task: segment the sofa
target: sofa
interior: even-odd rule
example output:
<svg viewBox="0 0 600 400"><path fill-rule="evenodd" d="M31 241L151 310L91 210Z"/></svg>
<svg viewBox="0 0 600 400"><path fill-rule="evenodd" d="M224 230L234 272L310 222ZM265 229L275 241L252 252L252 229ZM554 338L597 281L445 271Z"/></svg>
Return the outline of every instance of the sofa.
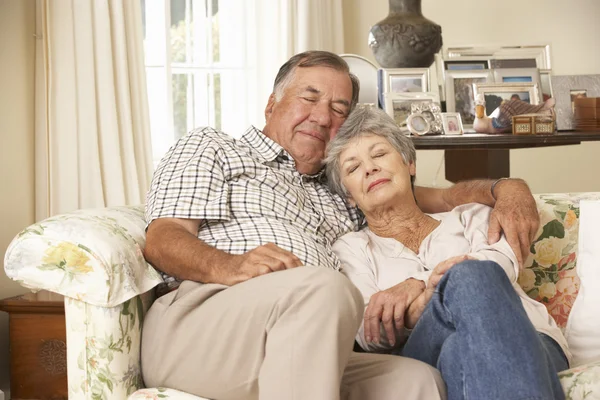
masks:
<svg viewBox="0 0 600 400"><path fill-rule="evenodd" d="M45 289L65 296L68 384L69 400L104 399L202 399L195 396L168 388L144 388L140 367L140 352L141 330L144 315L154 300L154 289L162 280L156 270L145 261L142 251L145 243L145 224L142 205L77 211L52 217L28 227L18 234L7 249L4 266L7 276L34 291ZM574 362L571 369L561 372L560 378L568 399L600 399L600 345L596 346L595 337L600 338L600 326L596 332L586 332L572 323L576 319L572 310L584 303L580 289L593 292L593 287L585 286L578 267L580 204L600 201L600 193L562 194L536 194L541 224L518 282L530 296L545 304L571 344L571 331L575 332L573 339ZM589 311L582 310L579 326L589 320ZM594 284L600 287L600 273L594 277Z"/></svg>

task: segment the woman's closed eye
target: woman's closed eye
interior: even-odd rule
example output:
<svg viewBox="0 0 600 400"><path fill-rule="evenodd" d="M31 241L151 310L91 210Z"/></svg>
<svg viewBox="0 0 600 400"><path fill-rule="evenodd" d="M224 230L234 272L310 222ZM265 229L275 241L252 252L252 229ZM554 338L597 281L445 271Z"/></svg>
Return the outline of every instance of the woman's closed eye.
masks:
<svg viewBox="0 0 600 400"><path fill-rule="evenodd" d="M378 158L383 156L387 154L386 152L383 151L375 153L372 157L374 158Z"/></svg>
<svg viewBox="0 0 600 400"><path fill-rule="evenodd" d="M353 164L346 168L346 174L348 174L348 175L352 173L358 169L358 164Z"/></svg>

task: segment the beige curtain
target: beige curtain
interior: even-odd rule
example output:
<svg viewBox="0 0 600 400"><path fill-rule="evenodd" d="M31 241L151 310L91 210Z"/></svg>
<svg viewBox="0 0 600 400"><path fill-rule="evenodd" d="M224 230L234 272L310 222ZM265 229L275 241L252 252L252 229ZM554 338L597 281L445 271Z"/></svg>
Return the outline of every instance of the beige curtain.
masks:
<svg viewBox="0 0 600 400"><path fill-rule="evenodd" d="M258 107L256 121L264 121L264 108L272 91L272 84L280 66L293 55L308 50L326 50L339 54L344 52L342 0L256 0L256 49L255 53L257 66L256 73Z"/></svg>
<svg viewBox="0 0 600 400"><path fill-rule="evenodd" d="M144 65L140 2L136 0L37 0L36 93L36 219L83 208L138 204L143 203L152 173L152 157Z"/></svg>

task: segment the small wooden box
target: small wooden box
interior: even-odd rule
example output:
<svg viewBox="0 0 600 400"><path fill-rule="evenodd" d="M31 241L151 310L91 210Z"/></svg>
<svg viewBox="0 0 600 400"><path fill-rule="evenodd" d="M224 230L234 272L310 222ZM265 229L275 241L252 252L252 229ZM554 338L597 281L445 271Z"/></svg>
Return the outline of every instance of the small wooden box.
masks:
<svg viewBox="0 0 600 400"><path fill-rule="evenodd" d="M0 310L9 312L10 374L11 396L12 400L28 399L61 400L68 398L65 318L63 296L45 291L5 299L0 301Z"/></svg>
<svg viewBox="0 0 600 400"><path fill-rule="evenodd" d="M555 122L554 115L538 114L522 114L524 115L512 116L512 124L513 134L518 135L547 135L555 133Z"/></svg>

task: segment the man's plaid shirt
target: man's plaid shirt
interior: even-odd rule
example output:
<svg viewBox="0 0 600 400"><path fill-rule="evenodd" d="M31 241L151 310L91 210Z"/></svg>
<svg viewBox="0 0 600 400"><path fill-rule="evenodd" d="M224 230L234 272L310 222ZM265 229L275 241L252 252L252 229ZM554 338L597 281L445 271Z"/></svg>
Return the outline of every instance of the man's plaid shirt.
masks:
<svg viewBox="0 0 600 400"><path fill-rule="evenodd" d="M302 175L296 171L294 160L282 147L252 126L239 140L211 128L196 129L178 141L163 158L154 174L150 190L147 197L146 218L148 224L158 218L166 217L203 220L197 236L209 245L232 254L241 254L270 242L295 254L305 265L320 266L339 270L340 262L331 249L331 244L340 236L358 227L358 214L339 197L328 190L323 173L312 176ZM177 287L179 283L175 278L162 274L169 289Z"/></svg>

